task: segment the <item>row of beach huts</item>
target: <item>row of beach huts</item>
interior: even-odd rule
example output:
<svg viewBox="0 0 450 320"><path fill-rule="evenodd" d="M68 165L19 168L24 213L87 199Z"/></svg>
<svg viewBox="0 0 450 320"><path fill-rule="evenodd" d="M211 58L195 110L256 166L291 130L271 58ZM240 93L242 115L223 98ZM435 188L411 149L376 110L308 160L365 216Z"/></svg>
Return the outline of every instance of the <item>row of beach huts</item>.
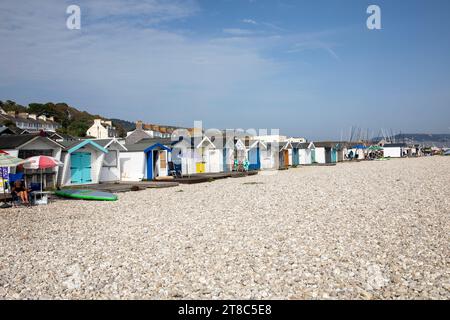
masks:
<svg viewBox="0 0 450 320"><path fill-rule="evenodd" d="M244 170L275 170L304 165L325 164L332 164L353 159L365 159L371 150L379 152L382 148L385 157L417 156L420 152L419 148L398 144L385 144L381 147L370 149L368 145L337 141L319 142L307 141L302 138L289 138L278 135L257 136L228 130L208 132L187 130L175 130L164 135L151 134L138 122L135 130L129 132L126 138L106 138L80 139L50 131L31 132L25 131L19 134L5 127L0 128L0 150L11 155L24 159L39 155L51 156L61 161L63 166L41 171L13 168L9 170L22 170L29 181L37 181L43 177L46 188L120 181L138 181L163 179L176 173L185 177L196 174L229 172L237 170L245 163Z"/></svg>

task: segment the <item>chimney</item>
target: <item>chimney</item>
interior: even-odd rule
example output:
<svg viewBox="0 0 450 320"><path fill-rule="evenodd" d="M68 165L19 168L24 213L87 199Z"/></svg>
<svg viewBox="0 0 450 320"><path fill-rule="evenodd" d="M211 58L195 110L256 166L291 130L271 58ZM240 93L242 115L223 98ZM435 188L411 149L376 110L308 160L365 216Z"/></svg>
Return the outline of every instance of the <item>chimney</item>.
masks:
<svg viewBox="0 0 450 320"><path fill-rule="evenodd" d="M37 119L37 115L35 114L30 114L29 113L28 118L36 120Z"/></svg>
<svg viewBox="0 0 450 320"><path fill-rule="evenodd" d="M143 130L143 123L140 119L139 121L136 121L136 130Z"/></svg>

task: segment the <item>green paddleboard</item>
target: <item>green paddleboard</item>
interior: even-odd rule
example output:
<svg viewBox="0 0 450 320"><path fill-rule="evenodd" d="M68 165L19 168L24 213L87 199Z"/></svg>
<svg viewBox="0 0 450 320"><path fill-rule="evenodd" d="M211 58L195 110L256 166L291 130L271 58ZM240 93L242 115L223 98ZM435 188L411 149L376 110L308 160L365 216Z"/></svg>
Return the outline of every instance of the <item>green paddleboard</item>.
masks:
<svg viewBox="0 0 450 320"><path fill-rule="evenodd" d="M100 191L85 189L63 189L55 192L55 194L61 197L68 198L88 200L107 201L114 201L118 200L118 197L112 193Z"/></svg>

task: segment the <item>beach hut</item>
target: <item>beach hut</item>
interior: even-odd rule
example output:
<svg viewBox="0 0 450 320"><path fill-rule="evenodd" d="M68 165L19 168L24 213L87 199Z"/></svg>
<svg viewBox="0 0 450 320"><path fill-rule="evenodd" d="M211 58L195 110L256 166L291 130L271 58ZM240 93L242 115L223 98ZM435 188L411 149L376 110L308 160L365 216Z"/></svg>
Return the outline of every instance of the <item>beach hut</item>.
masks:
<svg viewBox="0 0 450 320"><path fill-rule="evenodd" d="M60 178L59 184L63 186L89 184L95 184L100 182L100 174L104 157L109 151L92 140L88 139L87 140L67 142L62 143L65 147L62 153L61 159L64 164Z"/></svg>
<svg viewBox="0 0 450 320"><path fill-rule="evenodd" d="M389 144L384 144L383 147L384 157L399 158L403 156L404 150L406 150L407 146L405 143L393 143Z"/></svg>
<svg viewBox="0 0 450 320"><path fill-rule="evenodd" d="M137 143L125 145L126 151L122 151L119 156L121 176L121 180L126 181L130 181L153 180L162 177L168 176L169 173L168 164L171 160L172 143L173 145L172 139L163 138L159 139L143 139Z"/></svg>
<svg viewBox="0 0 450 320"><path fill-rule="evenodd" d="M336 145L337 161L338 162L340 162L348 160L348 156L347 158L348 152L348 144L344 142L340 142Z"/></svg>
<svg viewBox="0 0 450 320"><path fill-rule="evenodd" d="M309 165L315 162L315 155L314 157L315 146L313 142L309 142L305 143L299 143L297 146L299 154L299 164L302 165Z"/></svg>
<svg viewBox="0 0 450 320"><path fill-rule="evenodd" d="M246 141L247 151L247 156L249 164L249 170L260 170L262 167L262 161L261 159L262 151L267 150L267 146L264 142L256 140L248 140Z"/></svg>
<svg viewBox="0 0 450 320"><path fill-rule="evenodd" d="M195 146L195 149L199 150L199 153L202 157L202 162L197 164L197 173L205 172L208 173L215 173L222 172L223 164L223 160L222 149L216 147L209 137L204 136L200 143Z"/></svg>
<svg viewBox="0 0 450 320"><path fill-rule="evenodd" d="M363 160L365 159L366 151L367 147L363 144L355 144L357 145L353 145L347 149L348 153L348 154L353 153L353 157L354 159Z"/></svg>
<svg viewBox="0 0 450 320"><path fill-rule="evenodd" d="M173 159L175 164L181 165L181 170L183 174L204 173L217 173L223 171L223 152L221 148L217 148L210 138L206 136L201 137L187 138L183 138L179 141L173 144Z"/></svg>
<svg viewBox="0 0 450 320"><path fill-rule="evenodd" d="M24 159L36 156L49 156L61 161L62 150L64 149L64 145L49 138L44 134L17 134L15 135L4 135L0 136L0 150L3 150L12 156ZM58 177L61 170L58 166L55 168L45 169L42 173L44 186L56 186L58 181ZM23 169L24 176L27 182L40 183L41 181L41 170ZM11 168L12 173L16 173L16 168Z"/></svg>
<svg viewBox="0 0 450 320"><path fill-rule="evenodd" d="M315 147L315 159L317 163L322 164L327 164L336 163L337 161L337 148L339 143L337 142L316 142L314 143Z"/></svg>
<svg viewBox="0 0 450 320"><path fill-rule="evenodd" d="M292 150L291 155L292 153L291 160L291 164L292 166L296 166L300 165L300 150L303 144L304 143L298 142L292 142Z"/></svg>
<svg viewBox="0 0 450 320"><path fill-rule="evenodd" d="M292 143L289 141L285 142L282 142L280 146L279 144L279 168L287 168L290 166L290 162L289 151L292 150Z"/></svg>
<svg viewBox="0 0 450 320"><path fill-rule="evenodd" d="M260 149L260 153L261 167L262 170L269 170L278 169L279 167L279 146L278 142L264 142L264 143L266 147Z"/></svg>
<svg viewBox="0 0 450 320"><path fill-rule="evenodd" d="M126 147L122 144L115 138L110 139L98 139L92 140L107 150L109 152L104 156L100 173L99 182L112 182L121 180L121 174L119 160L121 152L127 151Z"/></svg>

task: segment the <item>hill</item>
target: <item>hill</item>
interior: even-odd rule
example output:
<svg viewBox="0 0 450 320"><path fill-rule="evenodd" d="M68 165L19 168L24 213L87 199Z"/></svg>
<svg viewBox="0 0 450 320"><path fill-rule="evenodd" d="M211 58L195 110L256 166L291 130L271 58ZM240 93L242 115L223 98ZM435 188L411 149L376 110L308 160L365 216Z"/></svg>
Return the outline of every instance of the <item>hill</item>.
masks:
<svg viewBox="0 0 450 320"><path fill-rule="evenodd" d="M72 135L78 137L84 137L88 128L93 124L93 120L97 118L108 120L112 120L113 124L117 129L120 136L126 136L126 132L129 131L132 126L130 122L118 119L108 119L99 115L94 115L85 111L81 111L65 103L57 103L49 102L44 104L40 103L31 103L27 106L20 105L11 100L1 101L0 99L0 107L7 112L9 111L20 112L25 112L40 115L53 116L56 122L61 124L62 128L58 130L59 132Z"/></svg>
<svg viewBox="0 0 450 320"><path fill-rule="evenodd" d="M446 147L450 147L450 134L419 134L398 134L394 136L392 140L398 142L403 142L409 144L418 144L426 146ZM373 139L373 141L379 141L383 139L382 137L378 137Z"/></svg>

